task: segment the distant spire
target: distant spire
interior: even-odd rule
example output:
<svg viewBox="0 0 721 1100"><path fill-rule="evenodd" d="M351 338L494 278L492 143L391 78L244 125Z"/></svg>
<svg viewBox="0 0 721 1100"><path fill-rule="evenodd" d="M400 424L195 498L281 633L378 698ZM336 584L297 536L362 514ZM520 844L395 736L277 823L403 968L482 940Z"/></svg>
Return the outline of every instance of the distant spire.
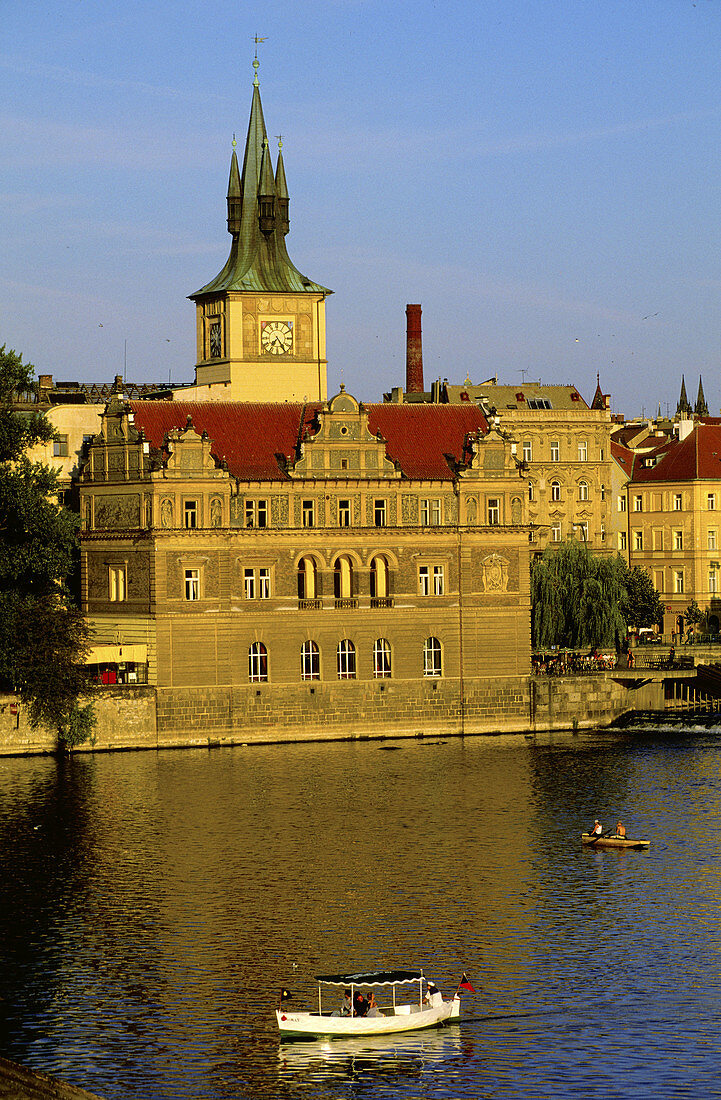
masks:
<svg viewBox="0 0 721 1100"><path fill-rule="evenodd" d="M682 375L681 391L675 416L681 419L687 419L691 417L692 413L692 409L688 401L686 392L684 375Z"/></svg>
<svg viewBox="0 0 721 1100"><path fill-rule="evenodd" d="M702 417L710 415L704 394L701 377L699 379L698 395L694 409L694 413L696 417Z"/></svg>
<svg viewBox="0 0 721 1100"><path fill-rule="evenodd" d="M597 386L591 405L591 409L596 410L605 410L609 407L608 400L608 395L604 395L600 386L600 375L597 371Z"/></svg>
<svg viewBox="0 0 721 1100"><path fill-rule="evenodd" d="M241 184L236 149L236 141L234 133L232 144L232 151L230 173L227 197L227 215L228 233L237 234L240 230L242 210L242 201Z"/></svg>

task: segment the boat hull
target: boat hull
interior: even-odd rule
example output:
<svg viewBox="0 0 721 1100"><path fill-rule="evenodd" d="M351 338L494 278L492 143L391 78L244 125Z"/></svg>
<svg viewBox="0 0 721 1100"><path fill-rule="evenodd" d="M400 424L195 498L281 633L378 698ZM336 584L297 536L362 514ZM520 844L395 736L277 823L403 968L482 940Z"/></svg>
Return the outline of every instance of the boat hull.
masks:
<svg viewBox="0 0 721 1100"><path fill-rule="evenodd" d="M629 838L611 836L607 837L594 838L591 834L584 833L581 838L583 845L598 848L618 848L645 849L650 847L650 840L637 840Z"/></svg>
<svg viewBox="0 0 721 1100"><path fill-rule="evenodd" d="M350 1017L314 1014L309 1012L288 1012L277 1009L276 1014L281 1038L298 1038L303 1037L324 1038L341 1037L348 1038L411 1032L440 1027L451 1020L457 1020L460 1015L460 997L455 997L437 1007L397 1006L395 1014L383 1015L375 1017Z"/></svg>

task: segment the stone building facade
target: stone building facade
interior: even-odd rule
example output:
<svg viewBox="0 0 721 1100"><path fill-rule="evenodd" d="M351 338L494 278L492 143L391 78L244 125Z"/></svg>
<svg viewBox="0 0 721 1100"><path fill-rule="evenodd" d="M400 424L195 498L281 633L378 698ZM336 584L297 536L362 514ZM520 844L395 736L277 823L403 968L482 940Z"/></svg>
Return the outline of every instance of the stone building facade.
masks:
<svg viewBox="0 0 721 1100"><path fill-rule="evenodd" d="M358 705L380 707L386 721L407 720L420 691L454 709L475 691L497 691L504 677L523 693L530 664L529 562L523 479L509 439L473 408L364 406L343 390L328 403L271 405L129 401L120 392L110 401L80 477L83 608L94 629L99 664L134 669L136 678L167 692L167 722L183 727L209 717L228 728L274 693L266 719L276 722L285 704L301 722L317 709L319 722L351 721Z"/></svg>

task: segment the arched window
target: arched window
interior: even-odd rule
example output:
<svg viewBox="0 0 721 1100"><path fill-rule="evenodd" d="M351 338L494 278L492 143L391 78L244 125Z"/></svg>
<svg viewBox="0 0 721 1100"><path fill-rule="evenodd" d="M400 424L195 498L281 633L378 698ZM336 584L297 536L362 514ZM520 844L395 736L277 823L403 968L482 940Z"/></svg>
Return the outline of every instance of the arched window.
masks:
<svg viewBox="0 0 721 1100"><path fill-rule="evenodd" d="M375 678L390 678L391 674L391 651L389 642L384 638L374 640L373 658Z"/></svg>
<svg viewBox="0 0 721 1100"><path fill-rule="evenodd" d="M351 560L346 556L341 556L336 559L334 566L334 594L336 599L345 599L353 596L353 570Z"/></svg>
<svg viewBox="0 0 721 1100"><path fill-rule="evenodd" d="M268 671L267 650L265 645L261 642L253 642L249 648L249 678L250 682L266 682L268 679Z"/></svg>
<svg viewBox="0 0 721 1100"><path fill-rule="evenodd" d="M425 640L423 648L423 673L425 677L440 677L442 674L442 650L441 645L438 639L434 637L430 637Z"/></svg>
<svg viewBox="0 0 721 1100"><path fill-rule="evenodd" d="M384 598L388 596L388 565L386 559L381 556L376 556L371 560L370 567L370 592L371 598Z"/></svg>
<svg viewBox="0 0 721 1100"><path fill-rule="evenodd" d="M587 501L589 498L589 487L587 481L580 481L579 484L579 501Z"/></svg>
<svg viewBox="0 0 721 1100"><path fill-rule="evenodd" d="M337 670L339 679L352 679L356 678L356 655L354 643L347 639L343 639L338 643L337 652Z"/></svg>
<svg viewBox="0 0 721 1100"><path fill-rule="evenodd" d="M301 678L303 681L320 679L319 649L316 643L311 640L306 640L301 647Z"/></svg>
<svg viewBox="0 0 721 1100"><path fill-rule="evenodd" d="M302 600L307 599L315 599L317 596L317 578L315 561L311 558L306 557L301 559L298 566L298 598Z"/></svg>
<svg viewBox="0 0 721 1100"><path fill-rule="evenodd" d="M552 501L560 501L561 497L561 486L559 481L555 480L551 482L551 497Z"/></svg>

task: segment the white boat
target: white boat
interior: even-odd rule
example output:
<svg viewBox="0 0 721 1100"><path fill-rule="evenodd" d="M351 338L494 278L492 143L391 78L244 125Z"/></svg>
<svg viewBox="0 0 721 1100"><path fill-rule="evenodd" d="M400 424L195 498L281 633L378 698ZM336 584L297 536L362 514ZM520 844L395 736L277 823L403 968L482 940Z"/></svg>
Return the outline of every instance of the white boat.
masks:
<svg viewBox="0 0 721 1100"><path fill-rule="evenodd" d="M466 982L465 988L472 988L464 976L458 990L451 999L445 1000L432 982L427 981L422 970L385 971L318 976L318 1011L293 1011L284 1007L284 1000L290 999L290 994L283 990L280 1007L276 1011L279 1030L282 1039L309 1037L363 1037L415 1031L441 1026L460 1017L460 987ZM354 1014L344 1014L344 1008L323 1009L322 992L325 987L348 991ZM369 1015L363 1014L364 990L390 992L391 1003L377 1005L377 1014ZM397 1003L396 992L398 987L418 986L418 998L410 1003Z"/></svg>

